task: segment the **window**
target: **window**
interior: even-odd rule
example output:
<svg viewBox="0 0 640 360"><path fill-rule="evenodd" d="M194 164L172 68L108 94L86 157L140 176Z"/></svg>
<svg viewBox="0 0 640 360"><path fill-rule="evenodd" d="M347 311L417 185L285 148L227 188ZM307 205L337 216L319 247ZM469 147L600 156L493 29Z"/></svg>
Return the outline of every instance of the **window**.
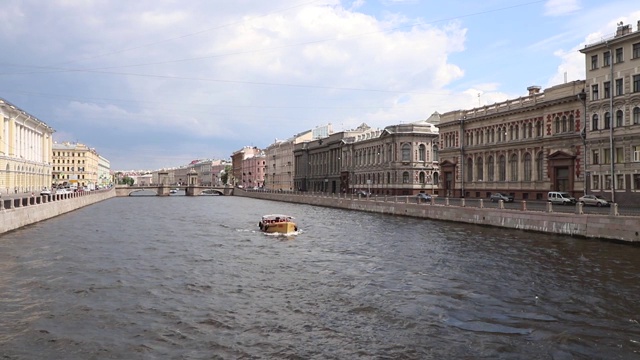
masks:
<svg viewBox="0 0 640 360"><path fill-rule="evenodd" d="M598 68L598 56L596 55L592 55L591 60L591 69L593 70Z"/></svg>
<svg viewBox="0 0 640 360"><path fill-rule="evenodd" d="M527 152L524 157L524 180L527 181L531 181L532 174L531 161L531 155Z"/></svg>
<svg viewBox="0 0 640 360"><path fill-rule="evenodd" d="M543 127L542 125L542 121L537 121L536 124L536 137L542 137L543 133L542 131Z"/></svg>
<svg viewBox="0 0 640 360"><path fill-rule="evenodd" d="M419 161L425 161L426 157L426 147L424 144L420 144L422 145L419 145L418 155Z"/></svg>
<svg viewBox="0 0 640 360"><path fill-rule="evenodd" d="M592 189L596 190L599 189L600 189L599 178L600 180L599 175L593 175L592 178Z"/></svg>
<svg viewBox="0 0 640 360"><path fill-rule="evenodd" d="M402 146L402 160L403 162L407 162L410 161L410 150L411 148L409 144L405 144L403 145Z"/></svg>
<svg viewBox="0 0 640 360"><path fill-rule="evenodd" d="M610 96L610 87L611 83L608 81L609 82L604 82L603 86L604 90L604 98L609 98Z"/></svg>
<svg viewBox="0 0 640 360"><path fill-rule="evenodd" d="M543 169L544 171L543 164L543 156L544 156L542 152L537 153L536 164L537 179L538 181L542 181L543 179Z"/></svg>
<svg viewBox="0 0 640 360"><path fill-rule="evenodd" d="M604 116L604 129L609 129L611 126L611 117L609 112L606 112Z"/></svg>
<svg viewBox="0 0 640 360"><path fill-rule="evenodd" d="M634 75L633 78L633 92L640 92L640 75Z"/></svg>
<svg viewBox="0 0 640 360"><path fill-rule="evenodd" d="M509 163L510 169L510 180L513 181L518 181L518 159L516 154L513 154L510 159Z"/></svg>
<svg viewBox="0 0 640 360"><path fill-rule="evenodd" d="M426 178L425 173L421 171L419 174L419 180L420 184L426 184Z"/></svg>
<svg viewBox="0 0 640 360"><path fill-rule="evenodd" d="M624 175L622 174L616 174L616 189L625 189L624 182Z"/></svg>
<svg viewBox="0 0 640 360"><path fill-rule="evenodd" d="M637 43L632 45L632 57L633 59L640 58L640 43Z"/></svg>
<svg viewBox="0 0 640 360"><path fill-rule="evenodd" d="M607 51L603 53L603 66L610 66L610 51Z"/></svg>
<svg viewBox="0 0 640 360"><path fill-rule="evenodd" d="M488 180L490 181L494 181L494 159L491 155L487 160L488 176Z"/></svg>
<svg viewBox="0 0 640 360"><path fill-rule="evenodd" d="M611 157L611 152L609 148L605 148L603 152L603 164L610 164Z"/></svg>
<svg viewBox="0 0 640 360"><path fill-rule="evenodd" d="M402 176L403 184L408 184L409 182L409 173L405 171Z"/></svg>
<svg viewBox="0 0 640 360"><path fill-rule="evenodd" d="M600 164L599 155L599 150L592 150L592 164L596 165Z"/></svg>
<svg viewBox="0 0 640 360"><path fill-rule="evenodd" d="M624 153L623 148L615 148L615 163L624 163Z"/></svg>
<svg viewBox="0 0 640 360"><path fill-rule="evenodd" d="M640 174L633 174L633 179L634 187L636 190L640 190Z"/></svg>
<svg viewBox="0 0 640 360"><path fill-rule="evenodd" d="M499 169L499 181L506 181L506 160L504 155L502 155L499 157L499 161L498 165Z"/></svg>
<svg viewBox="0 0 640 360"><path fill-rule="evenodd" d="M640 162L640 146L632 146L632 154L633 162ZM640 188L637 189L640 190Z"/></svg>
<svg viewBox="0 0 640 360"><path fill-rule="evenodd" d="M620 96L623 95L623 79L616 79L615 82L615 94L616 96Z"/></svg>
<svg viewBox="0 0 640 360"><path fill-rule="evenodd" d="M560 121L561 120L557 117L556 117L554 122L555 124L555 132L556 134L561 132Z"/></svg>
<svg viewBox="0 0 640 360"><path fill-rule="evenodd" d="M466 181L471 182L473 181L473 160L470 158L468 158L467 161L467 167L466 172L467 170L466 178L467 176Z"/></svg>
<svg viewBox="0 0 640 360"><path fill-rule="evenodd" d="M607 174L608 175L604 175L604 189L610 190L611 188L611 176Z"/></svg>
<svg viewBox="0 0 640 360"><path fill-rule="evenodd" d="M635 107L633 110L633 124L640 124L640 107Z"/></svg>
<svg viewBox="0 0 640 360"><path fill-rule="evenodd" d="M615 51L615 61L616 63L620 63L623 62L623 48L617 48Z"/></svg>
<svg viewBox="0 0 640 360"><path fill-rule="evenodd" d="M596 114L594 114L592 118L592 130L598 130L598 121L599 123L598 115Z"/></svg>
<svg viewBox="0 0 640 360"><path fill-rule="evenodd" d="M596 84L597 85L592 85L592 100L597 100L599 99L598 92L598 85Z"/></svg>
<svg viewBox="0 0 640 360"><path fill-rule="evenodd" d="M567 126L568 125L567 122L567 118L568 117L564 116L562 118L562 132L566 132L568 131Z"/></svg>
<svg viewBox="0 0 640 360"><path fill-rule="evenodd" d="M478 181L483 181L483 161L482 157L478 157L476 161L477 167L477 172L476 177Z"/></svg>
<svg viewBox="0 0 640 360"><path fill-rule="evenodd" d="M623 125L623 111L621 110L617 110L616 113L616 127L622 127Z"/></svg>

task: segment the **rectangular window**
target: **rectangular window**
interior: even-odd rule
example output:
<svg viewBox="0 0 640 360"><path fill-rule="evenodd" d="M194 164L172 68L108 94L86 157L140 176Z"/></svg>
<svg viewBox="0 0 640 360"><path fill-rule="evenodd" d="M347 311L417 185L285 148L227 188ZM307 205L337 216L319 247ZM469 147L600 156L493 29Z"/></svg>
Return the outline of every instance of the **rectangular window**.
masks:
<svg viewBox="0 0 640 360"><path fill-rule="evenodd" d="M620 63L623 62L623 48L617 48L615 51L615 61L616 63Z"/></svg>
<svg viewBox="0 0 640 360"><path fill-rule="evenodd" d="M593 55L591 58L591 69L593 70L598 68L598 57L597 55Z"/></svg>
<svg viewBox="0 0 640 360"><path fill-rule="evenodd" d="M640 43L635 43L637 44L633 44L632 49L632 53L633 59L635 59L640 58Z"/></svg>
<svg viewBox="0 0 640 360"><path fill-rule="evenodd" d="M599 157L599 150L592 150L592 164L596 165L600 164Z"/></svg>
<svg viewBox="0 0 640 360"><path fill-rule="evenodd" d="M633 162L640 162L640 146L633 146L632 148L633 158Z"/></svg>
<svg viewBox="0 0 640 360"><path fill-rule="evenodd" d="M633 78L633 92L640 92L640 75L634 75Z"/></svg>
<svg viewBox="0 0 640 360"><path fill-rule="evenodd" d="M610 51L607 51L603 53L603 66L610 66Z"/></svg>
<svg viewBox="0 0 640 360"><path fill-rule="evenodd" d="M610 97L610 87L611 83L609 82L604 82L603 86L604 88L604 97L605 99Z"/></svg>
<svg viewBox="0 0 640 360"><path fill-rule="evenodd" d="M640 190L640 174L633 174L633 177L634 189L639 190Z"/></svg>
<svg viewBox="0 0 640 360"><path fill-rule="evenodd" d="M603 152L603 164L610 164L610 156L611 152L609 148L605 148Z"/></svg>
<svg viewBox="0 0 640 360"><path fill-rule="evenodd" d="M597 85L592 85L592 100L598 100L599 98L598 89L598 85L596 84Z"/></svg>
<svg viewBox="0 0 640 360"><path fill-rule="evenodd" d="M616 174L616 189L623 190L625 189L624 178L624 174Z"/></svg>
<svg viewBox="0 0 640 360"><path fill-rule="evenodd" d="M600 189L599 178L600 180L599 175L593 175L592 178L592 189Z"/></svg>
<svg viewBox="0 0 640 360"><path fill-rule="evenodd" d="M620 96L623 95L623 79L616 79L615 81L615 85L616 89L615 90L615 94L616 96Z"/></svg>
<svg viewBox="0 0 640 360"><path fill-rule="evenodd" d="M604 178L604 189L609 190L611 189L611 176L609 175L605 175Z"/></svg>
<svg viewBox="0 0 640 360"><path fill-rule="evenodd" d="M616 148L615 151L615 163L624 163L624 153L623 148Z"/></svg>

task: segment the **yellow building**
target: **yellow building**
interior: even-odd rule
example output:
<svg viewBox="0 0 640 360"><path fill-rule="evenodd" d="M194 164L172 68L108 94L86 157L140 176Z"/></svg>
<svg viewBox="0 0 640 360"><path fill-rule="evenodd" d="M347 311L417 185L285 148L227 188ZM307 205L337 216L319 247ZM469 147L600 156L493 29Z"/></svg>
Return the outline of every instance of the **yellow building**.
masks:
<svg viewBox="0 0 640 360"><path fill-rule="evenodd" d="M54 130L48 125L0 97L0 138L0 194L13 193L20 193L38 191L50 185L51 173L51 161L52 137Z"/></svg>
<svg viewBox="0 0 640 360"><path fill-rule="evenodd" d="M54 187L63 187L95 189L102 181L98 178L99 170L100 157L94 149L80 143L75 143L66 142L62 143L53 143L53 161L52 182Z"/></svg>

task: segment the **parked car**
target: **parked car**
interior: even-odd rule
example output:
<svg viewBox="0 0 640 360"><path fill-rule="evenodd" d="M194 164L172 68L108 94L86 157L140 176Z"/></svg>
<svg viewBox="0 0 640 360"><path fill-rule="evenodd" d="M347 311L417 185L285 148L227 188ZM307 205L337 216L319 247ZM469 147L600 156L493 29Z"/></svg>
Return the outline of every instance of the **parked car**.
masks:
<svg viewBox="0 0 640 360"><path fill-rule="evenodd" d="M56 194L69 194L73 192L65 188L60 188L56 190Z"/></svg>
<svg viewBox="0 0 640 360"><path fill-rule="evenodd" d="M371 193L367 191L363 190L360 190L356 192L357 197L358 196L369 197L371 196Z"/></svg>
<svg viewBox="0 0 640 360"><path fill-rule="evenodd" d="M553 204L567 205L571 205L576 204L577 200L568 193L567 192L563 192L551 191L553 192L548 192L548 202L550 202Z"/></svg>
<svg viewBox="0 0 640 360"><path fill-rule="evenodd" d="M501 193L493 193L490 197L491 202L497 202L501 200L505 202L512 202L514 201L514 197L511 195L509 195Z"/></svg>
<svg viewBox="0 0 640 360"><path fill-rule="evenodd" d="M598 195L584 195L577 200L584 205L588 205L600 207L603 206L610 206L610 202L604 198Z"/></svg>
<svg viewBox="0 0 640 360"><path fill-rule="evenodd" d="M426 202L431 203L432 199L432 196L428 194L422 193L418 193L416 196L418 202Z"/></svg>

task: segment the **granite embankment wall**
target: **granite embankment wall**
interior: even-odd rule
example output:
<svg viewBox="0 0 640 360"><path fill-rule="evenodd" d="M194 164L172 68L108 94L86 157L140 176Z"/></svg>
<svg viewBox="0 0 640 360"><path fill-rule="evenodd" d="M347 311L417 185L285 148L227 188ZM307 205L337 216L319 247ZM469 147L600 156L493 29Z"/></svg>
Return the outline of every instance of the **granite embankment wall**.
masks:
<svg viewBox="0 0 640 360"><path fill-rule="evenodd" d="M392 198L368 198L360 199L348 197L313 195L305 195L284 193L252 192L235 189L234 196L242 196L269 200L280 201L379 213L446 221L459 222L529 231L559 234L597 239L602 239L640 244L640 217L634 216L582 214L547 211L525 211L509 209L420 204L406 202L397 202Z"/></svg>
<svg viewBox="0 0 640 360"><path fill-rule="evenodd" d="M110 189L91 192L60 195L52 195L50 198L45 196L34 197L26 196L12 199L2 198L0 204L0 234L72 211L116 196L114 189Z"/></svg>

